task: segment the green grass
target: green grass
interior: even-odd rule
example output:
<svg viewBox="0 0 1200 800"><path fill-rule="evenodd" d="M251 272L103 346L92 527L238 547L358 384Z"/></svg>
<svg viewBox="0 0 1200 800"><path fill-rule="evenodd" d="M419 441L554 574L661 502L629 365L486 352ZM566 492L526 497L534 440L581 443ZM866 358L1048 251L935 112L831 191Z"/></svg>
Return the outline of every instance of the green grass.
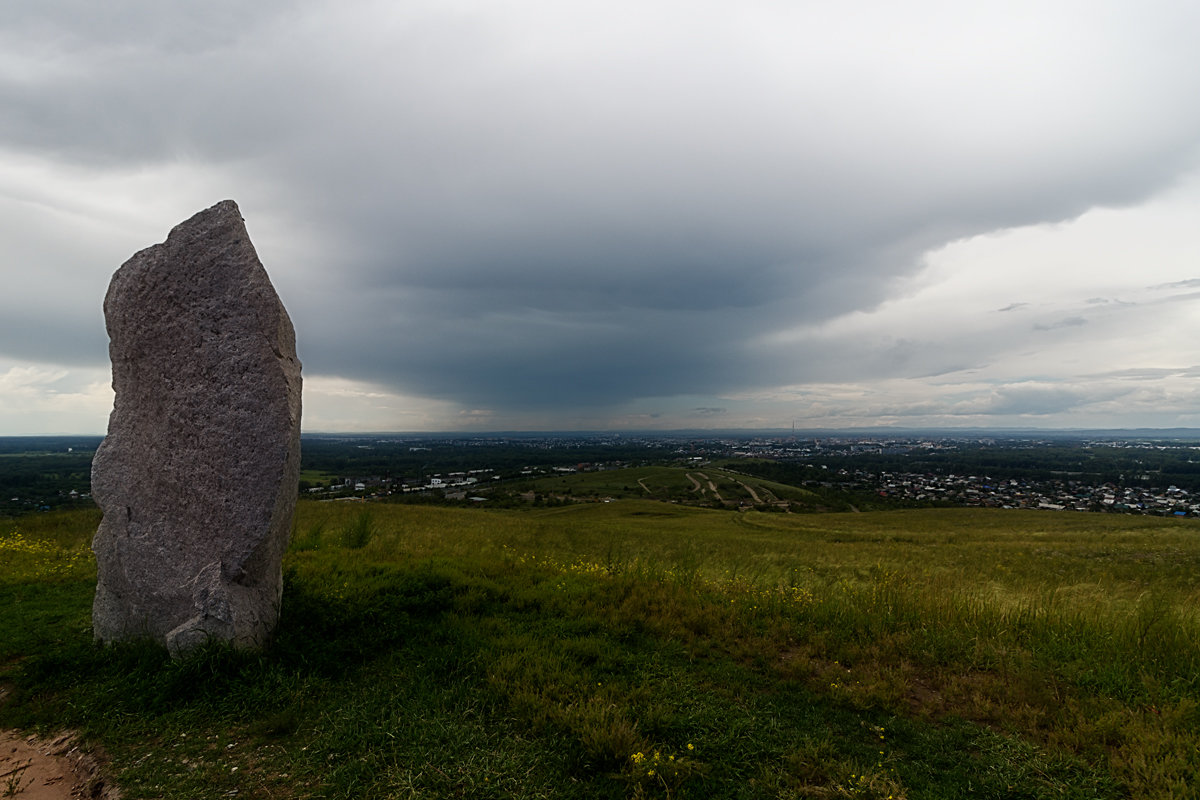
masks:
<svg viewBox="0 0 1200 800"><path fill-rule="evenodd" d="M822 505L821 499L809 491L712 466L693 467L648 466L572 474L561 474L521 483L524 489L544 496L577 499L646 499L718 507L754 506L764 508L782 508L790 506L797 510L815 509Z"/></svg>
<svg viewBox="0 0 1200 800"><path fill-rule="evenodd" d="M296 517L280 629L267 652L249 655L214 646L178 663L148 645L94 646L88 628L95 567L84 554L97 516L82 512L24 517L0 529L0 678L8 693L0 723L45 732L70 726L110 754L111 771L128 798L218 796L236 789L239 797L731 798L1190 798L1200 767L1199 527L1187 520L966 509L825 515L736 512L641 500L503 512L427 506L301 502Z"/></svg>
<svg viewBox="0 0 1200 800"><path fill-rule="evenodd" d="M306 469L301 471L298 479L303 483L311 484L313 486L326 486L340 477L336 474L321 470Z"/></svg>

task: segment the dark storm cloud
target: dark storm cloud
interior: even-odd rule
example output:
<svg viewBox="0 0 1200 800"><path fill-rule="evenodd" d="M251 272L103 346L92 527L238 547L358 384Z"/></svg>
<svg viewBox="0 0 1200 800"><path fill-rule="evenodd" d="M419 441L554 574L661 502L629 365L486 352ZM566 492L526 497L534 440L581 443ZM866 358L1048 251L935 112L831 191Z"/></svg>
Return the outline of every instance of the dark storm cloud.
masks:
<svg viewBox="0 0 1200 800"><path fill-rule="evenodd" d="M103 319L98 309L91 314L76 315L77 309L50 300L44 308L7 309L0 319L0 338L4 351L30 361L41 361L63 365L92 366L105 361L108 355L107 339L104 335Z"/></svg>
<svg viewBox="0 0 1200 800"><path fill-rule="evenodd" d="M278 54L263 54L259 63L249 45L281 11L271 3L245 4L222 0L200 4L172 4L119 0L101 5L73 0L49 0L36 4L6 4L0 11L0 45L7 55L0 57L0 102L7 111L0 118L0 140L6 149L32 151L77 163L111 167L159 164L179 157L226 158L269 150L272 138L285 136L288 124L302 119L292 102L262 91L268 83L282 78L271 68Z"/></svg>
<svg viewBox="0 0 1200 800"><path fill-rule="evenodd" d="M546 409L785 384L805 379L803 355L760 346L763 336L880 303L931 246L1005 226L1067 219L1097 204L1134 203L1164 185L1189 163L1200 129L1200 70L1193 67L1195 13L1167 4L1106 6L1109 13L1048 12L1035 5L923 14L868 2L842 12L767 4L574 4L208 3L190 10L177 4L127 2L111 4L53 3L0 11L0 152L20 152L108 171L182 162L225 176L297 325L306 371L364 379L474 407ZM288 226L322 243L303 264L272 263L270 243L283 241ZM286 222L272 240L258 237L254 216L267 213ZM49 341L40 349L4 339L7 353L53 359Z"/></svg>

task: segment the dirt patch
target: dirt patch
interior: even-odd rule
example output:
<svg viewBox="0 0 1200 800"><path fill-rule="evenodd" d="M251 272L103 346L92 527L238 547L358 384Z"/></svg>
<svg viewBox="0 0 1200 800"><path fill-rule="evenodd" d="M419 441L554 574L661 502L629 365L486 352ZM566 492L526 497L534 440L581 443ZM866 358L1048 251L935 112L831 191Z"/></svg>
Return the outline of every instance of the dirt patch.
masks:
<svg viewBox="0 0 1200 800"><path fill-rule="evenodd" d="M740 481L734 481L743 487L751 496L755 504L762 504L764 501L759 496L754 488Z"/></svg>
<svg viewBox="0 0 1200 800"><path fill-rule="evenodd" d="M72 733L64 733L46 740L9 730L0 730L0 797L11 797L20 800L119 800L119 792L102 776L99 759L93 754L82 751Z"/></svg>

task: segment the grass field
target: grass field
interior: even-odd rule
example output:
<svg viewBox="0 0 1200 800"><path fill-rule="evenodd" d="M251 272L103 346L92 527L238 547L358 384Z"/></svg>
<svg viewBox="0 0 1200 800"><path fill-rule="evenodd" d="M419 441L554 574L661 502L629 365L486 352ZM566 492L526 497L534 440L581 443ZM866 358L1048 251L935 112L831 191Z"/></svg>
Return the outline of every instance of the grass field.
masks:
<svg viewBox="0 0 1200 800"><path fill-rule="evenodd" d="M809 490L738 473L720 466L706 465L697 467L651 466L557 475L524 482L517 489L550 498L589 499L649 499L718 508L737 507L794 511L842 510L847 506L843 500L833 503Z"/></svg>
<svg viewBox="0 0 1200 800"><path fill-rule="evenodd" d="M296 517L280 629L269 651L252 655L214 647L178 663L148 645L100 648L91 643L89 616L95 577L87 544L99 518L90 511L19 517L0 531L0 724L47 732L69 726L106 751L126 797L344 797L619 798L642 797L819 798L1187 798L1200 796L1200 528L1189 520L961 509L807 515L707 509L640 499L538 509L491 511L430 506L301 502Z"/></svg>

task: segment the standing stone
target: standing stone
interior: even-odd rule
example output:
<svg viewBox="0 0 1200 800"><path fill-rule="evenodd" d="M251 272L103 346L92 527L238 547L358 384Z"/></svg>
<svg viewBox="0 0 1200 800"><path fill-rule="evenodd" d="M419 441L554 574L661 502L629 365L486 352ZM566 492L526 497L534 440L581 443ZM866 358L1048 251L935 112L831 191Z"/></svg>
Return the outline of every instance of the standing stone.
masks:
<svg viewBox="0 0 1200 800"><path fill-rule="evenodd" d="M104 302L115 396L108 432L92 463L92 493L104 516L93 542L99 573L92 617L96 639L107 642L143 637L163 642L176 657L213 638L251 649L265 645L277 622L282 590L281 559L287 546L298 489L300 451L301 379L293 326L254 250L236 203L228 199L176 226L165 241L134 254L114 275Z"/></svg>

